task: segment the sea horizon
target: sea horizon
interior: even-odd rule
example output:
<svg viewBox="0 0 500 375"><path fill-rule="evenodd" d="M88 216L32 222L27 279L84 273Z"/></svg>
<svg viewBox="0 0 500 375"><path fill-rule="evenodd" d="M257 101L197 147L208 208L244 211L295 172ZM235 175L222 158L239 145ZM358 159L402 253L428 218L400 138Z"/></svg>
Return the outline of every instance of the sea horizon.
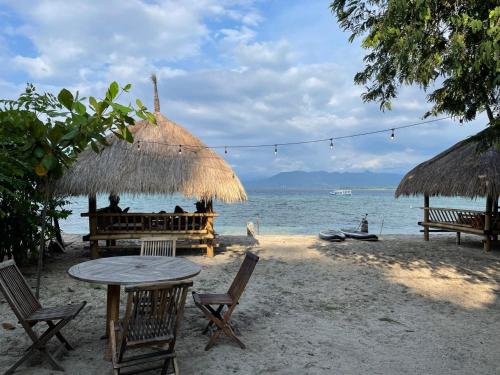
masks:
<svg viewBox="0 0 500 375"><path fill-rule="evenodd" d="M372 234L418 234L422 228L417 223L423 219L423 196L394 198L395 187L366 187L364 188L352 188L352 196L333 196L328 193L334 188L294 189L247 189L248 201L243 203L229 204L214 202L214 210L218 215L215 221L215 231L222 235L245 235L247 222L252 222L258 234L296 235L316 235L321 229L349 229L356 228L363 215L368 214L369 229ZM188 199L178 194L172 196L123 194L119 205L123 209L130 207L129 212L173 212L175 206L179 204L185 211L193 212L196 199ZM68 199L71 203L65 206L73 212L68 219L60 221L62 229L65 233L88 234L88 219L79 215L88 209L88 201L86 197L72 197ZM483 210L484 199L431 197L430 204L434 207L448 207ZM108 205L107 195L102 194L97 197L97 207L104 207Z"/></svg>

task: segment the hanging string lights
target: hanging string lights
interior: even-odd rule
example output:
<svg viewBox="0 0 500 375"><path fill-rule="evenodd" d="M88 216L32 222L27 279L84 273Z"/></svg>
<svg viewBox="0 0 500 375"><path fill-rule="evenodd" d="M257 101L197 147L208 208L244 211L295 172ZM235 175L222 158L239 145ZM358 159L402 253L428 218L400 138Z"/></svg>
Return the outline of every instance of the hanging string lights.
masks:
<svg viewBox="0 0 500 375"><path fill-rule="evenodd" d="M278 152L278 146L287 146L308 144L329 142L330 149L333 150L334 146L334 140L338 140L358 137L390 132L390 140L395 140L395 131L408 128L441 121L452 118L451 115L447 117L439 118L395 127L353 134L342 136L300 141L269 144L232 145L216 146L181 145L183 144L178 145L178 154L181 155L183 151L183 147L188 150L192 149L194 153L201 149L224 149L224 154L228 154L228 149L249 149L274 147L274 155L277 156ZM177 145L153 141L143 141L137 141L137 148L139 151L142 143L152 143L167 146L174 147ZM463 125L463 118L460 118L460 125Z"/></svg>

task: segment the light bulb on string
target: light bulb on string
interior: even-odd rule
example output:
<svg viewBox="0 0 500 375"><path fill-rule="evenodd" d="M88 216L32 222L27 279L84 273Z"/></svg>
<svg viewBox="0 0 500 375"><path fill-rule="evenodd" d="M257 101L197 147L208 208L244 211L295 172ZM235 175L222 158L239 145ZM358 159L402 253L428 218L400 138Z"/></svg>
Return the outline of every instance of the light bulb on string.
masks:
<svg viewBox="0 0 500 375"><path fill-rule="evenodd" d="M274 151L274 155L277 156L278 150L278 148L276 144L275 143Z"/></svg>
<svg viewBox="0 0 500 375"><path fill-rule="evenodd" d="M463 127L463 118L464 117L460 118L459 122L461 127L462 125Z"/></svg>
<svg viewBox="0 0 500 375"><path fill-rule="evenodd" d="M390 139L393 140L394 140L395 136L395 129L391 129L391 134Z"/></svg>
<svg viewBox="0 0 500 375"><path fill-rule="evenodd" d="M227 148L227 146L225 146L225 151L224 151L226 155L228 153Z"/></svg>
<svg viewBox="0 0 500 375"><path fill-rule="evenodd" d="M181 155L182 153L182 145L179 145L178 154Z"/></svg>
<svg viewBox="0 0 500 375"><path fill-rule="evenodd" d="M333 138L330 138L330 149L333 150Z"/></svg>

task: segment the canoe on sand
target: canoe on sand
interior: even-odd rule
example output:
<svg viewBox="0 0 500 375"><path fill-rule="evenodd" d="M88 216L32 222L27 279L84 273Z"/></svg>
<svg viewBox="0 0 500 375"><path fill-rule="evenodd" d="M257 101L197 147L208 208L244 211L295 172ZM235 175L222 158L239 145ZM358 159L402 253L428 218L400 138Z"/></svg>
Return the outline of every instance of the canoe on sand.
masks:
<svg viewBox="0 0 500 375"><path fill-rule="evenodd" d="M344 241L346 237L341 231L332 229L325 229L319 232L319 238L329 241Z"/></svg>

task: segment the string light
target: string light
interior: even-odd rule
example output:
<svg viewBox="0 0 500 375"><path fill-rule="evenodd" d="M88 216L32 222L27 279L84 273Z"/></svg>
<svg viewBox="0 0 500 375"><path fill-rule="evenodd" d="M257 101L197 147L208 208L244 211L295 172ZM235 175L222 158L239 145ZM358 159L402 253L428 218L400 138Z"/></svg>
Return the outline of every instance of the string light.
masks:
<svg viewBox="0 0 500 375"><path fill-rule="evenodd" d="M460 118L459 123L460 121L460 126L463 126L463 118L464 117Z"/></svg>
<svg viewBox="0 0 500 375"><path fill-rule="evenodd" d="M289 142L270 144L264 144L219 146L185 145L178 145L178 155L182 154L182 147L193 149L194 154L198 152L195 150L208 149L213 149L224 148L224 153L228 154L228 148L241 148L239 149L248 148L265 148L274 146L274 153L277 157L278 150L278 146L285 146L309 144L330 141L330 149L333 149L333 140L339 140L383 133L389 131L391 132L390 139L395 140L395 130L408 128L444 120L452 118L449 116L447 117L439 118L400 126L392 128L370 131L342 136L319 139ZM161 142L151 141L137 140L137 149L140 150L140 143L142 142L167 146L174 147L176 145ZM463 117L459 120L461 126L463 123ZM207 158L209 156L201 158Z"/></svg>

